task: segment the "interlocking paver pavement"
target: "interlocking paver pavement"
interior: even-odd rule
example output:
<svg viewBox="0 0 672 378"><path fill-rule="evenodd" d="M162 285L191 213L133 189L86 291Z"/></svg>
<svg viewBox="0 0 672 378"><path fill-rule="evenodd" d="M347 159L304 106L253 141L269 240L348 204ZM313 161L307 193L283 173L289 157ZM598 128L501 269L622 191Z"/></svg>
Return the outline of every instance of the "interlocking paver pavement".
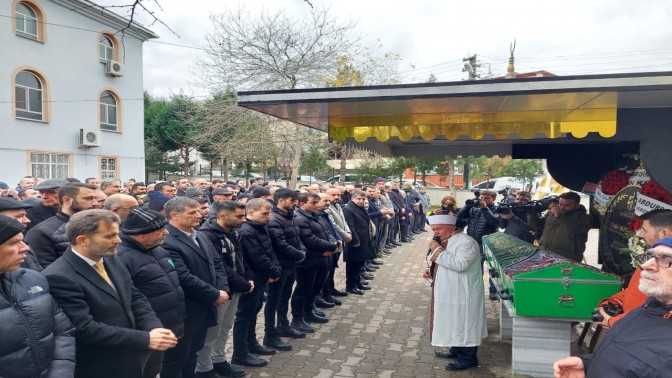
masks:
<svg viewBox="0 0 672 378"><path fill-rule="evenodd" d="M415 241L394 249L392 255L384 259L385 263L375 274L375 279L370 281L372 289L362 296L352 295L342 298L343 306L324 310L330 320L329 324L315 325L317 332L304 339L288 340L294 350L266 357L270 364L263 368L246 368L248 377L511 377L511 342L500 340L498 336L499 303L486 300L486 307L489 336L479 348L480 367L461 372L449 372L442 367L448 361L434 357L434 350L429 341L429 305L431 289L427 281L421 277L422 268L426 267L425 255L432 232L426 232L417 236ZM336 287L344 288L344 267L342 261L336 276ZM257 336L260 340L263 336L263 309L258 320ZM232 354L229 345L228 358Z"/></svg>

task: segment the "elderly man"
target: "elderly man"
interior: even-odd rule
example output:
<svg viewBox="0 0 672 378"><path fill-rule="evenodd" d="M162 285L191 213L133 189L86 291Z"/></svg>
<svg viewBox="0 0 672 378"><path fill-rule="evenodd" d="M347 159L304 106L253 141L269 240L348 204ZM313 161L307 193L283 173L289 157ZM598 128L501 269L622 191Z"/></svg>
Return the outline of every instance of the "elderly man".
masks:
<svg viewBox="0 0 672 378"><path fill-rule="evenodd" d="M129 195L123 194L115 194L107 198L104 204L104 209L111 211L119 216L122 224L126 218L131 211L139 206L138 201L133 197Z"/></svg>
<svg viewBox="0 0 672 378"><path fill-rule="evenodd" d="M553 215L546 218L542 235L539 240L539 246L543 248L578 262L582 261L591 224L591 219L587 213L585 207L580 204L580 196L574 192L569 192L560 194L559 207L550 209Z"/></svg>
<svg viewBox="0 0 672 378"><path fill-rule="evenodd" d="M27 212L32 206L27 203L7 198L0 198L0 214L17 220L25 227L30 223L30 219L26 217ZM21 266L23 268L35 270L39 272L43 270L42 266L39 263L37 257L32 250L28 250L25 254L25 259Z"/></svg>
<svg viewBox="0 0 672 378"><path fill-rule="evenodd" d="M108 196L112 196L110 195L121 193L122 186L121 181L122 180L116 179L105 179L101 181L100 188Z"/></svg>
<svg viewBox="0 0 672 378"><path fill-rule="evenodd" d="M145 363L150 351L164 351L177 345L177 339L172 331L164 328L144 295L140 293L132 283L131 277L123 263L116 256L116 247L121 241L119 237L119 218L107 210L93 209L79 212L70 217L66 232L70 245L63 255L43 271L52 289L52 294L76 328L76 362L75 377L108 377L112 378L127 377L142 377Z"/></svg>
<svg viewBox="0 0 672 378"><path fill-rule="evenodd" d="M0 214L0 335L2 335L2 347L0 347L0 377L42 377L49 378L72 377L75 369L74 329L67 317L55 303L49 292L49 287L45 278L35 271L19 268L29 250L23 242L23 225L17 220Z"/></svg>
<svg viewBox="0 0 672 378"><path fill-rule="evenodd" d="M594 354L570 357L557 361L554 365L555 378L648 377L668 377L672 371L672 361L669 350L672 321L669 317L672 313L672 238L668 237L657 241L644 255L639 289L649 297L644 305L633 310L616 324L607 334Z"/></svg>
<svg viewBox="0 0 672 378"><path fill-rule="evenodd" d="M464 370L478 366L477 349L483 338L487 337L487 329L484 299L484 289L481 270L481 261L479 245L472 237L462 233L456 226L457 218L452 215L431 215L429 221L434 235L441 243L432 240L429 245L431 252L428 258L435 264L435 272L433 292L433 313L431 339L432 345L439 347L451 347L448 352L436 350L437 357L452 358L455 360L445 365L446 369L453 371ZM431 275L428 267L423 274L427 279Z"/></svg>
<svg viewBox="0 0 672 378"><path fill-rule="evenodd" d="M68 182L64 180L51 179L45 180L33 187L41 194L41 202L33 206L27 213L27 217L31 220L31 224L27 226L27 230L52 217L58 212L60 205L58 198L58 190Z"/></svg>
<svg viewBox="0 0 672 378"><path fill-rule="evenodd" d="M362 289L360 272L366 260L371 259L375 256L375 248L373 244L372 233L372 224L371 219L365 205L368 202L366 192L358 191L352 195L350 202L343 208L344 218L349 230L352 230L351 237L351 242L347 244L344 253L344 260L346 264L346 292L359 295L365 294Z"/></svg>

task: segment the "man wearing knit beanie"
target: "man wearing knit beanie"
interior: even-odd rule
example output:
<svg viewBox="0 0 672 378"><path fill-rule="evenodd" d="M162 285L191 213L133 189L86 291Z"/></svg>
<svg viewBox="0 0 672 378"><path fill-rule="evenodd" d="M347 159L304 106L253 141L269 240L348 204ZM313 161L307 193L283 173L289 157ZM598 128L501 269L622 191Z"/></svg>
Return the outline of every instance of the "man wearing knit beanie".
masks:
<svg viewBox="0 0 672 378"><path fill-rule="evenodd" d="M164 216L155 210L135 208L128 213L121 227L121 243L117 248L117 253L120 260L124 262L133 280L134 286L146 296L157 316L164 326L172 331L180 339L184 333L184 321L185 307L184 294L179 282L173 261L167 251L161 247L168 232L165 227L168 222ZM164 352L152 351L143 371L143 377L155 377L160 373L166 376L180 376L181 368L176 369L174 364L169 364L179 358L180 348L173 348Z"/></svg>
<svg viewBox="0 0 672 378"><path fill-rule="evenodd" d="M66 316L55 303L49 292L49 287L45 278L39 273L32 270L19 268L29 249L23 241L22 231L26 227L17 220L0 214L0 332L2 336L3 352L0 352L0 377L19 376L72 377L74 373L75 348L74 329ZM30 353L36 350L41 353Z"/></svg>

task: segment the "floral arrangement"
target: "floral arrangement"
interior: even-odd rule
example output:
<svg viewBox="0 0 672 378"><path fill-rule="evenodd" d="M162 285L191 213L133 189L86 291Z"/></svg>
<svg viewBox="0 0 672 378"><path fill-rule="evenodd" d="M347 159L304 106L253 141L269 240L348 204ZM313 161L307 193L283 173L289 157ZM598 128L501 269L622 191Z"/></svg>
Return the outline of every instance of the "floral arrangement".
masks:
<svg viewBox="0 0 672 378"><path fill-rule="evenodd" d="M630 174L625 171L620 169L616 169L606 174L603 179L598 183L603 193L607 195L614 195L616 194L627 185L630 177Z"/></svg>
<svg viewBox="0 0 672 378"><path fill-rule="evenodd" d="M659 201L668 204L672 204L672 195L664 190L660 185L653 180L650 180L642 185L640 193L648 197Z"/></svg>

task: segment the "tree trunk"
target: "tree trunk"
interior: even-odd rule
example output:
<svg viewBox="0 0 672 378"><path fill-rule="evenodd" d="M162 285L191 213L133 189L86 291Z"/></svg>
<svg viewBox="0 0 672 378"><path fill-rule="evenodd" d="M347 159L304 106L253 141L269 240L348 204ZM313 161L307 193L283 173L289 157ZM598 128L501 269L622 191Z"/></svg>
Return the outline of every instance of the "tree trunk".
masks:
<svg viewBox="0 0 672 378"><path fill-rule="evenodd" d="M341 142L340 149L340 153L341 151L340 157L339 178L340 184L344 184L346 176L347 170L347 161L349 154L349 147L342 143Z"/></svg>
<svg viewBox="0 0 672 378"><path fill-rule="evenodd" d="M289 187L291 190L296 188L297 181L302 152L302 143L300 125L295 124L293 128L294 134L294 152L292 160L291 174L290 178Z"/></svg>
<svg viewBox="0 0 672 378"><path fill-rule="evenodd" d="M190 175L189 166L189 147L184 147L180 148L180 154L183 160L182 167L184 176L187 177L191 176Z"/></svg>
<svg viewBox="0 0 672 378"><path fill-rule="evenodd" d="M446 164L448 164L448 181L449 191L451 196L455 196L456 194L455 188L454 173L453 163L454 162L450 161Z"/></svg>
<svg viewBox="0 0 672 378"><path fill-rule="evenodd" d="M222 173L224 177L224 179L228 181L229 177L229 167L228 162L226 158L222 158Z"/></svg>

